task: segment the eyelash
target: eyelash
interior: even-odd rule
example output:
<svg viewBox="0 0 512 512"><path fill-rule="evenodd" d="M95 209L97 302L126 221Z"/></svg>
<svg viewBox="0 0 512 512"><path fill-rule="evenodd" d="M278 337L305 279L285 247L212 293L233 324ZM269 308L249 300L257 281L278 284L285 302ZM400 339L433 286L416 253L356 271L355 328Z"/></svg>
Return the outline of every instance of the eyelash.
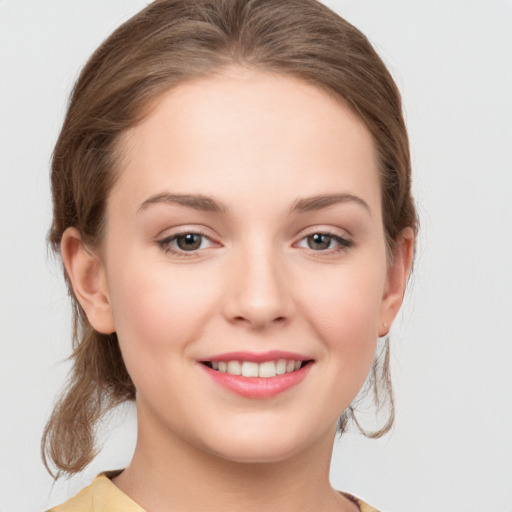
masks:
<svg viewBox="0 0 512 512"><path fill-rule="evenodd" d="M211 237L200 231L184 231L172 235L156 242L165 253L170 253L179 258L190 258L198 256L198 248L191 251L187 251L173 247L172 243L176 241L181 237L188 235L195 235L212 242ZM319 256L326 256L346 251L355 245L354 241L340 236L330 231L315 231L301 238L300 242L309 238L315 235L322 235L328 237L333 241L337 243L338 247L334 249L316 250L309 248L309 250Z"/></svg>
<svg viewBox="0 0 512 512"><path fill-rule="evenodd" d="M309 234L301 238L300 241L306 240L310 237L317 235L322 235L330 238L330 239L338 244L338 247L334 249L320 250L308 249L318 255L323 256L321 253L326 253L325 256L330 255L334 253L338 253L343 252L351 248L355 245L353 240L346 238L340 236L335 233L328 231L318 231Z"/></svg>
<svg viewBox="0 0 512 512"><path fill-rule="evenodd" d="M210 237L204 233L200 231L184 231L182 232L176 233L161 240L157 241L158 244L165 253L170 253L179 258L186 258L197 257L197 249L192 251L187 251L178 249L170 245L181 237L188 235L196 235L204 239L211 241Z"/></svg>

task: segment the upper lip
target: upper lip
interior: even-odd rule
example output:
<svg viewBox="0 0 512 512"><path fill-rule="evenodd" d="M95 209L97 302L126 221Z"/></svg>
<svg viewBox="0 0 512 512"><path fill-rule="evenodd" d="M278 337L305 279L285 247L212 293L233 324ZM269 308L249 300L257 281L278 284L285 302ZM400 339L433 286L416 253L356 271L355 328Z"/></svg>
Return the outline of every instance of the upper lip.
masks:
<svg viewBox="0 0 512 512"><path fill-rule="evenodd" d="M236 360L241 361L246 361L260 363L282 359L298 361L307 361L313 359L310 357L305 355L287 351L273 350L272 351L260 352L237 351L235 352L224 353L200 359L200 362L217 361L232 361Z"/></svg>

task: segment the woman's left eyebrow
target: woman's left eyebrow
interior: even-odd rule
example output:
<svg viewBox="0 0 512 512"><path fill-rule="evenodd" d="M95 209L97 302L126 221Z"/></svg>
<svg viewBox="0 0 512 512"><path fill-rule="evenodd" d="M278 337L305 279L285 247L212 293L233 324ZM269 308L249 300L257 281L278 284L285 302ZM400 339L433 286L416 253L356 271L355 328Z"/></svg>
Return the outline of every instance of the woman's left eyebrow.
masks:
<svg viewBox="0 0 512 512"><path fill-rule="evenodd" d="M336 204L345 203L351 203L351 202L363 207L369 214L371 217L372 213L371 210L367 202L360 197L349 193L340 193L336 194L324 194L298 199L293 203L290 213L297 212L301 213L323 209Z"/></svg>

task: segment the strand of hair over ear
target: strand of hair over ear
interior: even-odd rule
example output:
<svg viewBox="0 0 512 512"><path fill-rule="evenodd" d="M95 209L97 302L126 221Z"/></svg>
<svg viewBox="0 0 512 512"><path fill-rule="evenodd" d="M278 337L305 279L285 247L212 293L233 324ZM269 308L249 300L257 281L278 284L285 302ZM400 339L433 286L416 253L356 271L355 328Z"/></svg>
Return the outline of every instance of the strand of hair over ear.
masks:
<svg viewBox="0 0 512 512"><path fill-rule="evenodd" d="M382 341L383 345L379 350L375 358L370 372L362 389L356 398L352 403L344 412L339 419L337 429L340 436L347 431L350 422L354 423L358 431L366 437L373 439L380 438L389 432L393 428L395 417L395 408L394 395L390 372L390 340L388 335ZM376 418L384 408L387 408L387 417L383 425L375 430L371 430L364 427L357 417L358 406L364 402L371 393Z"/></svg>
<svg viewBox="0 0 512 512"><path fill-rule="evenodd" d="M106 413L125 401L135 398L135 389L123 363L116 335L102 335L89 328L83 333L80 341L75 343L75 349L70 358L75 362L66 386L56 403L52 414L44 430L41 445L42 459L47 470L53 478L57 479L64 474L70 475L82 470L91 463L98 453L96 445L96 426Z"/></svg>

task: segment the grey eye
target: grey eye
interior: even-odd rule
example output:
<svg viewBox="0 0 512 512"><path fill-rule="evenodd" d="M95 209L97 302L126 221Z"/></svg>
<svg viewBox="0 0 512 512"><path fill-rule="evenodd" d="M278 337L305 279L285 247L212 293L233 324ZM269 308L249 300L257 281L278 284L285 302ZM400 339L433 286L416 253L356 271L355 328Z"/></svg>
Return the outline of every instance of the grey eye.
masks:
<svg viewBox="0 0 512 512"><path fill-rule="evenodd" d="M183 235L179 235L175 237L176 243L179 249L186 251L191 251L199 249L201 245L202 241L202 235L194 233L188 233Z"/></svg>
<svg viewBox="0 0 512 512"><path fill-rule="evenodd" d="M326 234L320 233L316 233L307 237L307 244L310 249L317 250L322 250L327 249L331 246L332 236Z"/></svg>

